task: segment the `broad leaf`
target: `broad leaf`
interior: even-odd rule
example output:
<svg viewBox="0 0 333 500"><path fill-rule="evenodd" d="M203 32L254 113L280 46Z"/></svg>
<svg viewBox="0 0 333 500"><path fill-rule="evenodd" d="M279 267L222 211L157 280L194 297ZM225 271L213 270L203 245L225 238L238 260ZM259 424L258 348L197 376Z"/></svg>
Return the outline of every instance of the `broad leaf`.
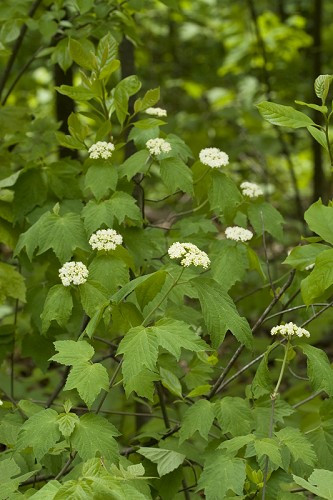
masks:
<svg viewBox="0 0 333 500"><path fill-rule="evenodd" d="M177 468L181 465L186 457L182 454L174 451L158 448L140 447L138 453L142 455L149 460L157 465L157 470L160 477L164 476Z"/></svg>
<svg viewBox="0 0 333 500"><path fill-rule="evenodd" d="M64 390L69 390L76 389L82 399L86 404L89 409L103 388L106 392L109 387L109 380L106 368L101 363L91 363L82 361L82 362L74 364L68 376Z"/></svg>
<svg viewBox="0 0 333 500"><path fill-rule="evenodd" d="M307 127L311 125L315 125L312 119L305 114L289 106L286 106L266 101L264 101L256 105L264 119L275 125L288 127L295 128Z"/></svg>
<svg viewBox="0 0 333 500"><path fill-rule="evenodd" d="M306 464L312 466L316 463L316 455L313 449L312 445L307 438L303 435L299 429L291 427L286 427L274 433L281 443L282 443L287 447L295 461L302 460Z"/></svg>
<svg viewBox="0 0 333 500"><path fill-rule="evenodd" d="M56 321L61 327L65 327L67 322L70 318L73 305L73 301L69 287L65 287L62 285L55 285L50 289L46 298L42 314L41 313L42 325L42 332L46 332L48 329L52 321Z"/></svg>
<svg viewBox="0 0 333 500"><path fill-rule="evenodd" d="M180 431L180 443L181 443L190 438L197 432L206 440L208 439L208 435L212 425L215 417L214 410L214 405L208 401L203 399L196 402L186 410L182 419L182 423Z"/></svg>
<svg viewBox="0 0 333 500"><path fill-rule="evenodd" d="M187 193L191 194L193 190L192 172L183 161L179 158L167 158L160 161L160 168L161 178L165 185L171 192L175 192L179 189Z"/></svg>
<svg viewBox="0 0 333 500"><path fill-rule="evenodd" d="M333 395L333 370L326 354L324 351L313 346L307 344L303 344L299 346L307 358L307 373L314 391L325 391L331 398Z"/></svg>
<svg viewBox="0 0 333 500"><path fill-rule="evenodd" d="M98 202L103 198L109 195L110 191L115 191L117 184L118 177L117 172L114 166L105 160L100 160L96 159L93 164L89 167L85 177L85 188L90 189L93 194L95 198Z"/></svg>
<svg viewBox="0 0 333 500"><path fill-rule="evenodd" d="M35 457L39 460L48 452L51 447L55 445L60 438L60 433L58 425L58 413L54 410L49 408L41 411L30 417L23 425L18 437L17 446L18 450L22 450L28 447L32 447Z"/></svg>
<svg viewBox="0 0 333 500"><path fill-rule="evenodd" d="M55 341L54 343L55 349L59 352L50 359L64 365L70 366L77 363L88 362L92 358L94 354L94 350L92 346L87 342L83 340L79 341L66 340L62 341Z"/></svg>
<svg viewBox="0 0 333 500"><path fill-rule="evenodd" d="M253 427L253 419L249 405L247 400L237 397L230 397L228 396L215 403L215 408L214 408L217 419L221 427L223 433L229 433L233 436L238 436L248 434L250 433Z"/></svg>
<svg viewBox="0 0 333 500"><path fill-rule="evenodd" d="M323 205L321 200L318 200L316 203L312 204L308 210L305 213L304 217L310 229L316 233L324 240L332 244L333 244L333 206L327 206L329 207Z"/></svg>

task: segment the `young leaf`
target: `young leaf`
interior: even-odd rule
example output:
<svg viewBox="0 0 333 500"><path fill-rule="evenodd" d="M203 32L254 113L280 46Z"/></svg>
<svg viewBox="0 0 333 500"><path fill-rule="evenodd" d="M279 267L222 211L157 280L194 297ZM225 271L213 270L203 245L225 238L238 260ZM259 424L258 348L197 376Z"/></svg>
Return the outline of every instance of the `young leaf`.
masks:
<svg viewBox="0 0 333 500"><path fill-rule="evenodd" d="M158 340L158 344L169 352L179 360L182 348L190 351L197 352L209 350L209 346L185 323L181 321L165 318L163 318L150 328Z"/></svg>
<svg viewBox="0 0 333 500"><path fill-rule="evenodd" d="M83 340L78 341L66 340L61 341L55 341L54 345L58 353L53 356L49 359L64 365L69 366L73 365L77 363L88 362L92 358L94 354L94 350L92 346L87 342Z"/></svg>
<svg viewBox="0 0 333 500"><path fill-rule="evenodd" d="M193 192L193 187L192 172L183 161L179 158L168 158L160 160L160 170L161 178L165 185L171 192L175 192L179 189L187 193L192 194Z"/></svg>
<svg viewBox="0 0 333 500"><path fill-rule="evenodd" d="M312 126L307 127L307 128L310 133L315 140L328 152L328 146L325 133L324 132L324 131Z"/></svg>
<svg viewBox="0 0 333 500"><path fill-rule="evenodd" d="M55 87L56 90L61 94L69 97L74 100L79 101L88 101L95 97L98 97L98 94L92 90L86 88L81 86L75 87L66 85L62 85L59 87Z"/></svg>
<svg viewBox="0 0 333 500"><path fill-rule="evenodd" d="M25 302L26 298L25 297L26 289L24 279L22 275L11 265L1 262L0 263L0 304L8 297L20 300L20 301Z"/></svg>
<svg viewBox="0 0 333 500"><path fill-rule="evenodd" d="M61 327L65 327L67 322L70 318L73 305L73 301L69 287L65 287L59 284L54 286L50 289L46 298L42 314L41 313L42 325L42 333L45 333L48 329L50 325L53 320L57 322Z"/></svg>
<svg viewBox="0 0 333 500"><path fill-rule="evenodd" d="M161 290L167 276L166 270L159 270L149 275L148 279L143 282L136 287L135 292L138 303L142 311L151 301L152 301Z"/></svg>
<svg viewBox="0 0 333 500"><path fill-rule="evenodd" d="M223 500L227 497L227 493L229 490L233 491L236 495L242 497L243 495L243 488L246 477L246 465L245 460L238 458L231 459L230 457L226 456L224 452L220 450L216 450L208 455L208 457L205 462L204 468L199 480L197 491L204 489L206 500Z"/></svg>
<svg viewBox="0 0 333 500"><path fill-rule="evenodd" d="M82 399L86 404L89 409L103 388L107 392L109 385L109 380L107 370L102 364L98 363L91 364L91 363L82 361L74 364L68 376L64 390L69 390L76 389Z"/></svg>
<svg viewBox="0 0 333 500"><path fill-rule="evenodd" d="M314 83L314 87L317 97L321 98L323 103L325 103L328 93L330 85L333 79L333 75L319 75L316 79Z"/></svg>
<svg viewBox="0 0 333 500"><path fill-rule="evenodd" d="M87 413L81 417L79 422L76 424L75 429L71 437L71 441L72 445L82 459L85 461L98 455L113 462L118 458L119 454L118 445L113 436L118 436L119 433L112 423L100 416L92 413Z"/></svg>
<svg viewBox="0 0 333 500"><path fill-rule="evenodd" d="M165 475L178 468L183 462L186 457L182 454L174 451L158 448L140 447L138 453L142 455L146 458L152 462L157 464L157 470L160 477Z"/></svg>
<svg viewBox="0 0 333 500"><path fill-rule="evenodd" d="M197 290L204 318L205 323L212 339L213 347L217 348L223 340L227 331L230 330L240 343L244 344L248 348L252 348L252 332L247 320L239 315L232 300L223 287L211 279L197 278L191 281Z"/></svg>
<svg viewBox="0 0 333 500"><path fill-rule="evenodd" d="M83 44L76 40L70 38L69 43L69 51L72 58L78 65L84 68L91 70L96 69L96 58L94 54L86 48Z"/></svg>
<svg viewBox="0 0 333 500"><path fill-rule="evenodd" d="M332 244L333 244L333 206L327 206L329 207L323 205L320 198L316 203L312 204L308 210L305 213L304 217L310 229L311 230L316 233L324 240Z"/></svg>
<svg viewBox="0 0 333 500"><path fill-rule="evenodd" d="M307 438L303 435L299 429L291 427L286 427L274 433L281 443L282 443L287 447L295 461L302 460L306 465L314 466L317 458L312 445Z"/></svg>
<svg viewBox="0 0 333 500"><path fill-rule="evenodd" d="M263 101L256 106L264 119L275 125L288 127L295 128L307 127L315 124L311 118L305 114L296 110L290 106L286 106L266 101Z"/></svg>
<svg viewBox="0 0 333 500"><path fill-rule="evenodd" d="M237 397L230 397L228 396L215 403L214 411L223 433L230 433L234 436L238 436L250 433L253 427L253 419L249 405L247 400Z"/></svg>
<svg viewBox="0 0 333 500"><path fill-rule="evenodd" d="M279 240L283 240L283 236L282 225L284 224L284 220L282 216L271 204L264 202L260 203L250 204L248 208L248 216L251 223L253 227L258 235L262 235L264 230L269 233L275 238Z"/></svg>
<svg viewBox="0 0 333 500"><path fill-rule="evenodd" d="M140 98L135 101L134 106L134 110L136 113L140 111L144 111L148 108L153 106L159 101L160 97L160 87L153 89L147 91L143 98Z"/></svg>
<svg viewBox="0 0 333 500"><path fill-rule="evenodd" d="M110 164L104 160L100 160L96 159L98 160L94 160L94 164L90 166L86 174L85 179L85 188L90 189L94 196L98 203L102 198L107 196L111 191L115 191L117 183L118 178L117 171L114 166Z"/></svg>
<svg viewBox="0 0 333 500"><path fill-rule="evenodd" d="M314 494L319 497L327 500L331 500L333 497L333 472L329 470L315 469L307 480L303 478L293 474L293 479L298 485Z"/></svg>
<svg viewBox="0 0 333 500"><path fill-rule="evenodd" d="M60 433L58 425L58 414L55 410L48 408L39 412L32 416L26 421L24 423L19 434L17 444L17 449L22 450L28 447L32 447L35 456L39 461L46 454L51 447L55 445L60 438Z"/></svg>
<svg viewBox="0 0 333 500"><path fill-rule="evenodd" d="M214 405L207 400L203 399L196 402L186 410L182 419L182 423L179 436L180 436L180 444L186 440L191 437L198 431L201 436L206 440L208 439L208 435L211 427L213 423L215 417L214 410Z"/></svg>
<svg viewBox="0 0 333 500"><path fill-rule="evenodd" d="M63 413L58 416L58 421L59 429L62 434L65 438L68 438L73 432L75 428L75 424L76 426L79 421L79 418L76 414L72 413Z"/></svg>
<svg viewBox="0 0 333 500"><path fill-rule="evenodd" d="M313 346L307 344L303 344L298 346L300 347L307 358L307 373L314 391L325 391L331 398L333 395L333 370L326 354L324 351Z"/></svg>

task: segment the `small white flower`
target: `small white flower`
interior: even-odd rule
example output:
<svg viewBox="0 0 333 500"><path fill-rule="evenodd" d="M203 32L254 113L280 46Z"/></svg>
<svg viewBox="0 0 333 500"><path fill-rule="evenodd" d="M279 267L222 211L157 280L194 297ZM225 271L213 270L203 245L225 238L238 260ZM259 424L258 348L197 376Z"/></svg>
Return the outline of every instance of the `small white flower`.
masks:
<svg viewBox="0 0 333 500"><path fill-rule="evenodd" d="M245 181L240 185L242 192L243 195L248 197L251 198L256 198L263 195L263 192L260 186L257 185L257 184Z"/></svg>
<svg viewBox="0 0 333 500"><path fill-rule="evenodd" d="M252 232L248 230L238 226L233 226L235 227L230 227L226 228L225 233L227 239L230 239L236 241L240 241L245 242L251 240L253 236Z"/></svg>
<svg viewBox="0 0 333 500"><path fill-rule="evenodd" d="M167 115L167 111L164 109L157 107L150 107L144 111L146 112L146 113L153 116L164 117L168 116Z"/></svg>
<svg viewBox="0 0 333 500"><path fill-rule="evenodd" d="M111 157L112 153L115 149L115 147L113 143L109 142L108 143L104 141L98 141L98 142L92 145L89 149L89 157L93 159L99 159L97 158L107 159Z"/></svg>
<svg viewBox="0 0 333 500"><path fill-rule="evenodd" d="M168 153L172 149L170 143L161 138L154 138L156 139L151 139L146 142L146 146L149 151L150 155L154 155L158 156L162 153Z"/></svg>
<svg viewBox="0 0 333 500"><path fill-rule="evenodd" d="M191 243L185 243L175 242L169 247L168 252L170 259L177 259L182 258L181 262L180 262L182 266L187 267L193 265L197 267L200 266L207 270L210 264L210 260L207 254L199 249L197 246Z"/></svg>
<svg viewBox="0 0 333 500"><path fill-rule="evenodd" d="M280 325L276 326L271 329L271 334L272 336L276 335L280 335L287 338L291 339L291 338L296 336L298 337L302 337L304 336L308 338L310 337L310 333L305 329L301 327L299 327L295 324L291 322L289 322L284 325Z"/></svg>
<svg viewBox="0 0 333 500"><path fill-rule="evenodd" d="M62 282L65 287L72 285L70 284L76 285L80 285L86 282L89 274L87 267L81 262L76 262L72 261L64 264L62 268L59 271L59 276Z"/></svg>
<svg viewBox="0 0 333 500"><path fill-rule="evenodd" d="M89 240L89 243L93 249L109 251L111 250L115 250L117 246L122 244L123 240L122 236L112 229L102 229L93 234L92 235Z"/></svg>
<svg viewBox="0 0 333 500"><path fill-rule="evenodd" d="M307 265L305 268L306 271L310 271L314 268L315 264L316 263L312 263L312 264Z"/></svg>
<svg viewBox="0 0 333 500"><path fill-rule="evenodd" d="M229 156L224 152L217 148L214 147L210 148L206 148L201 150L199 154L199 158L202 163L212 168L218 168L222 166L225 166L229 164Z"/></svg>
<svg viewBox="0 0 333 500"><path fill-rule="evenodd" d="M4 405L3 404L3 402L0 398L0 406Z"/></svg>

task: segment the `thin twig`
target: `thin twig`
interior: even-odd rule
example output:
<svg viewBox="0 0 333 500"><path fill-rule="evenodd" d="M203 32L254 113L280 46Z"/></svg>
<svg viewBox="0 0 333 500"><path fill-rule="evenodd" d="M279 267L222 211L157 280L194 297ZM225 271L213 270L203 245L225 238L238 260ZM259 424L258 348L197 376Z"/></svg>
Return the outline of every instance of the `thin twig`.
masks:
<svg viewBox="0 0 333 500"><path fill-rule="evenodd" d="M262 224L262 230L263 244L265 257L267 272L271 290L272 290L274 298L275 296L276 298L276 293L271 274L269 261L268 257L266 241L265 228L263 214L261 210L260 213Z"/></svg>
<svg viewBox="0 0 333 500"><path fill-rule="evenodd" d="M119 364L117 366L110 381L108 391L105 391L95 411L96 415L97 414L100 412L103 405L110 391L114 384L116 378L119 372L122 365L122 359Z"/></svg>
<svg viewBox="0 0 333 500"><path fill-rule="evenodd" d="M304 399L300 401L292 406L293 409L296 409L305 404L309 402L322 394L324 392L321 390L316 392Z"/></svg>
<svg viewBox="0 0 333 500"><path fill-rule="evenodd" d="M164 422L166 429L169 429L170 427L170 421L168 415L163 392L162 385L160 382L158 382L155 384L159 400L162 413Z"/></svg>

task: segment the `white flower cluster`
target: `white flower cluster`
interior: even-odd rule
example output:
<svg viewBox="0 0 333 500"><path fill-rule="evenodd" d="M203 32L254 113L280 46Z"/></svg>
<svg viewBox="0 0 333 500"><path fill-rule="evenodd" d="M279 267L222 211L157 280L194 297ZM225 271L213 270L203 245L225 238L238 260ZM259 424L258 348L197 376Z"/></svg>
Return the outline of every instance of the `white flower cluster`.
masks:
<svg viewBox="0 0 333 500"><path fill-rule="evenodd" d="M162 117L166 117L167 115L167 111L164 109L157 107L148 107L145 112L150 115L155 116Z"/></svg>
<svg viewBox="0 0 333 500"><path fill-rule="evenodd" d="M93 234L92 235L89 240L89 243L93 249L109 251L111 250L115 250L117 246L122 244L123 240L122 236L112 229L102 229Z"/></svg>
<svg viewBox="0 0 333 500"><path fill-rule="evenodd" d="M65 287L72 285L70 284L79 285L84 284L87 280L89 272L86 266L81 262L76 262L72 261L70 262L66 262L60 270L59 268L59 276L62 282Z"/></svg>
<svg viewBox="0 0 333 500"><path fill-rule="evenodd" d="M218 168L222 166L225 166L229 164L229 157L226 153L215 147L207 148L201 150L199 154L199 158L202 163L212 168Z"/></svg>
<svg viewBox="0 0 333 500"><path fill-rule="evenodd" d="M89 149L89 157L93 159L100 159L98 158L106 159L110 158L112 156L112 152L116 149L113 143L109 142L108 143L104 141L98 141L98 142L92 145Z"/></svg>
<svg viewBox="0 0 333 500"><path fill-rule="evenodd" d="M289 322L284 325L280 325L276 326L271 329L271 335L280 335L287 338L291 339L291 338L296 336L298 337L302 337L304 336L308 338L310 337L310 333L305 329L301 327L299 327L295 324L291 322Z"/></svg>
<svg viewBox="0 0 333 500"><path fill-rule="evenodd" d="M238 226L233 226L235 227L227 227L225 231L226 238L232 240L245 242L251 240L253 236L252 232L248 230Z"/></svg>
<svg viewBox="0 0 333 500"><path fill-rule="evenodd" d="M263 195L263 192L260 186L259 186L255 183L253 183L245 181L240 185L242 192L243 195L248 197L251 198L256 198Z"/></svg>
<svg viewBox="0 0 333 500"><path fill-rule="evenodd" d="M146 146L149 151L150 155L154 155L158 156L162 153L167 153L172 150L170 143L161 138L154 138L156 139L151 139L146 142Z"/></svg>
<svg viewBox="0 0 333 500"><path fill-rule="evenodd" d="M4 405L3 404L3 401L1 399L0 401L0 406Z"/></svg>
<svg viewBox="0 0 333 500"><path fill-rule="evenodd" d="M307 271L311 271L315 266L315 263L313 263L308 265L305 267L306 272Z"/></svg>
<svg viewBox="0 0 333 500"><path fill-rule="evenodd" d="M175 242L169 247L168 252L170 259L178 259L182 258L181 262L180 262L182 266L187 267L193 265L197 267L200 266L207 270L210 264L210 260L207 254L199 249L197 246L191 243L185 243Z"/></svg>

